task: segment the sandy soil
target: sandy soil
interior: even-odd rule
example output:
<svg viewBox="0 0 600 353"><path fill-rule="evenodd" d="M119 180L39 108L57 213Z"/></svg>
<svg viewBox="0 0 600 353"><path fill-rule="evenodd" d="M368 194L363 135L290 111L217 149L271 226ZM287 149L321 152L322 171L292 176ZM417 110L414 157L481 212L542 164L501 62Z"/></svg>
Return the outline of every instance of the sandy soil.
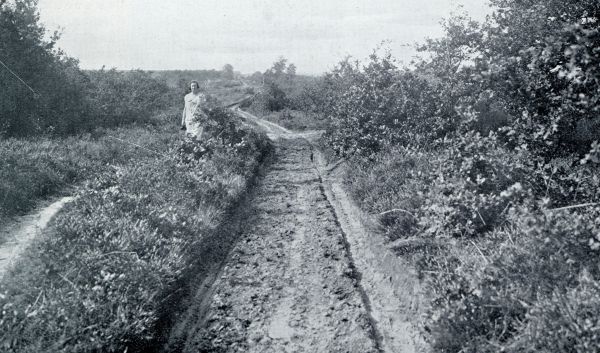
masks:
<svg viewBox="0 0 600 353"><path fill-rule="evenodd" d="M6 239L6 242L0 244L0 277L1 279L6 271L33 239L41 233L55 214L67 203L73 200L73 197L64 197L46 206L42 207L36 211L28 215L20 217L4 227L0 231L2 239Z"/></svg>
<svg viewBox="0 0 600 353"><path fill-rule="evenodd" d="M378 343L354 268L348 257L346 244L331 208L324 195L319 176L310 160L311 146L302 139L279 140L274 162L258 186L251 204L253 209L245 223L244 229L220 275L211 287L210 302L189 309L205 311L204 317L187 329L183 351L266 352L378 352Z"/></svg>
<svg viewBox="0 0 600 353"><path fill-rule="evenodd" d="M419 307L419 286L410 268L387 248L380 237L371 235L361 223L362 215L342 189L339 178L331 173L310 141L318 136L319 132L295 133L240 111L246 122L264 129L277 146L274 160L257 186L247 207L251 208L242 222L243 229L224 264L213 280L202 284L200 299L191 305L176 329L177 336L166 351L179 352L415 352L419 340L412 323Z"/></svg>
<svg viewBox="0 0 600 353"><path fill-rule="evenodd" d="M327 197L331 202L348 241L355 266L361 274L361 284L369 298L371 312L381 337L383 351L390 352L408 353L426 351L426 346L415 326L419 320L418 316L422 307L423 295L419 280L412 266L394 253L385 242L384 237L371 230L378 227L369 216L363 214L344 190L339 176L324 174L323 178Z"/></svg>

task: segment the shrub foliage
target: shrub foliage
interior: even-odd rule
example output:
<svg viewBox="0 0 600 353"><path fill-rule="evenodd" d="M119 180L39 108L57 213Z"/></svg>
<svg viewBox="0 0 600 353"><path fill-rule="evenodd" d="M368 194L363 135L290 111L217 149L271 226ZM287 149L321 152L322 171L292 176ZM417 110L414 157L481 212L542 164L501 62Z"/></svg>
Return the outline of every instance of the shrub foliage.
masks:
<svg viewBox="0 0 600 353"><path fill-rule="evenodd" d="M409 68L400 68L388 52L375 51L366 65L346 59L325 76L318 105L329 123L325 138L330 147L353 164L346 177L354 195L366 211L383 214L379 219L390 241L402 238L423 240L410 253L430 289L431 301L423 328L435 352L583 352L599 350L598 321L600 276L597 263L600 206L599 149L600 126L598 29L600 9L597 1L492 0L493 14L480 24L461 14L444 21L446 36L428 41L419 48L429 54Z"/></svg>
<svg viewBox="0 0 600 353"><path fill-rule="evenodd" d="M0 2L0 58L4 65L0 66L0 80L2 87L0 94L0 136L9 137L20 137L44 134L57 135L65 135L89 131L97 127L117 126L138 121L145 122L158 109L164 109L173 98L173 93L164 81L154 78L151 74L136 70L129 72L122 72L115 70L83 71L79 69L77 60L69 57L62 51L56 48L56 42L60 36L56 33L46 40L46 29L40 24L37 9L37 0L18 0L9 2Z"/></svg>

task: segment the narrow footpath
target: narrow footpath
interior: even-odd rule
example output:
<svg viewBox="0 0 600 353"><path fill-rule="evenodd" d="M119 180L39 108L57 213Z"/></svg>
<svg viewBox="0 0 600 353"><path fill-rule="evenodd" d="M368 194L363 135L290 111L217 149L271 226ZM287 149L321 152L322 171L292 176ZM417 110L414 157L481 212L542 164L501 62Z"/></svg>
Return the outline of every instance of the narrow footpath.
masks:
<svg viewBox="0 0 600 353"><path fill-rule="evenodd" d="M60 209L66 204L72 201L74 197L62 197L62 198L27 215L22 216L0 229L0 239L4 240L0 245L0 281L6 272L18 259L22 253L29 245L47 226L49 222Z"/></svg>
<svg viewBox="0 0 600 353"><path fill-rule="evenodd" d="M350 201L339 198L340 187L324 180L321 157L309 141L319 134L314 132L298 134L240 111L245 121L265 130L277 146L273 161L256 187L242 221L243 229L224 264L212 283L202 285L202 300L192 304L181 318L165 350L172 352L323 352L415 352L413 329L407 317L418 306L416 286L409 272L378 239L375 247L370 240L356 240L369 235L352 219L354 210L342 212ZM360 259L354 259L352 245L366 248L356 252ZM383 252L374 254L369 251Z"/></svg>

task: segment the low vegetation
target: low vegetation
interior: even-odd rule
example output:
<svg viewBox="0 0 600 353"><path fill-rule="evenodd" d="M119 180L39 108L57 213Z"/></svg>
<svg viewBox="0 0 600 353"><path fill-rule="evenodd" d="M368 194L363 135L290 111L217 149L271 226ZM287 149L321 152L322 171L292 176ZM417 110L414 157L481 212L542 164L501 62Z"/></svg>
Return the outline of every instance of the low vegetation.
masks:
<svg viewBox="0 0 600 353"><path fill-rule="evenodd" d="M208 112L211 119L229 127L201 143L178 136L162 146L153 145L164 157L153 155L128 159L126 163L113 164L90 179L79 193L78 198L57 216L44 236L36 240L0 285L0 305L3 309L0 319L0 345L4 352L102 352L143 351L158 341L159 319L171 310L174 285L186 269L203 260L198 252L204 240L223 222L228 209L232 208L244 193L268 148L265 137L242 129L230 113L220 108Z"/></svg>
<svg viewBox="0 0 600 353"><path fill-rule="evenodd" d="M54 47L57 37L45 40L45 30L38 22L36 0L21 0L8 3L0 0L0 42L0 56L28 85L24 84L6 70L0 70L0 79L8 84L0 94L0 220L28 211L40 200L67 190L77 197L52 220L48 229L33 242L0 282L0 351L5 352L144 352L157 347L180 299L181 284L185 271L211 260L204 257L205 240L212 239L211 245L218 246L219 227L227 222L227 215L245 193L269 147L266 137L244 129L238 119L221 105L248 96L249 87L234 79L233 69L229 64L222 73L204 72L220 78L209 82L206 87L215 98L204 110L208 119L202 120L207 136L200 142L187 138L179 130L183 95L190 79L203 79L192 75L182 82L175 73L158 74L136 70L126 72L117 70L81 71L76 62ZM178 84L170 86L174 78Z"/></svg>
<svg viewBox="0 0 600 353"><path fill-rule="evenodd" d="M93 133L62 138L39 137L33 138L11 138L0 141L0 177L2 181L0 185L0 223L12 216L24 213L32 209L40 199L45 199L62 191L67 187L84 181L107 169L122 165L136 159L141 159L152 156L151 152L125 144L120 140L146 147L152 150L164 150L177 136L178 132L174 128L176 122L172 117L179 109L155 114L152 118L156 122L161 121L162 125L154 127L131 126L109 130L97 129Z"/></svg>

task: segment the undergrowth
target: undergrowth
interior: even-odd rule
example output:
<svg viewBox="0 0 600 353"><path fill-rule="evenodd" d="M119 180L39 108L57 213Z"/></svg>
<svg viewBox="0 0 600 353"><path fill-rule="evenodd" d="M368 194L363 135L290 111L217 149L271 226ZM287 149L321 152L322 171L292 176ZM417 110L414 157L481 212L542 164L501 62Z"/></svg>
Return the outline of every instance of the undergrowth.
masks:
<svg viewBox="0 0 600 353"><path fill-rule="evenodd" d="M262 157L270 149L265 138L252 132L239 132L226 141L209 140L201 143L181 137L172 136L172 141L153 147L168 156L163 157L131 158L125 163L98 171L72 203L52 221L49 232L35 241L0 285L0 346L3 352L107 352L144 351L158 340L159 319L173 290L172 286L189 266L201 260L196 251L206 237L224 220L223 215L243 194Z"/></svg>
<svg viewBox="0 0 600 353"><path fill-rule="evenodd" d="M600 350L600 338L597 334L600 276L596 260L600 250L600 207L594 206L599 200L598 164L581 165L577 156L544 161L525 150L507 151L494 136L465 135L425 148L397 147L391 151L378 153L370 158L351 158L346 177L350 190L363 209L377 217L385 234L399 253L413 260L421 277L427 283L429 304L422 328L435 352L587 352Z"/></svg>
<svg viewBox="0 0 600 353"><path fill-rule="evenodd" d="M391 247L413 261L426 287L428 307L422 322L423 335L434 352L600 352L598 240L600 236L600 118L599 70L600 51L596 50L600 36L598 2L593 0L565 1L553 0L490 0L491 14L480 23L461 12L442 22L445 32L440 38L428 40L417 49L427 53L408 67L400 68L390 52L376 49L365 64L346 58L325 76L318 104L329 124L323 139L337 154L350 160L346 179L356 200L378 219Z"/></svg>
<svg viewBox="0 0 600 353"><path fill-rule="evenodd" d="M118 139L154 150L164 150L179 132L167 123L173 124L173 117L176 113L174 108L153 115L150 120L156 122L152 125L134 125L113 129L97 129L88 134L59 138L46 137L26 138L11 138L0 140L0 213L0 225L12 216L24 213L32 209L39 200L55 195L68 186L85 180L106 169L111 165L120 165L136 159L142 159L154 156L151 152L124 143Z"/></svg>

